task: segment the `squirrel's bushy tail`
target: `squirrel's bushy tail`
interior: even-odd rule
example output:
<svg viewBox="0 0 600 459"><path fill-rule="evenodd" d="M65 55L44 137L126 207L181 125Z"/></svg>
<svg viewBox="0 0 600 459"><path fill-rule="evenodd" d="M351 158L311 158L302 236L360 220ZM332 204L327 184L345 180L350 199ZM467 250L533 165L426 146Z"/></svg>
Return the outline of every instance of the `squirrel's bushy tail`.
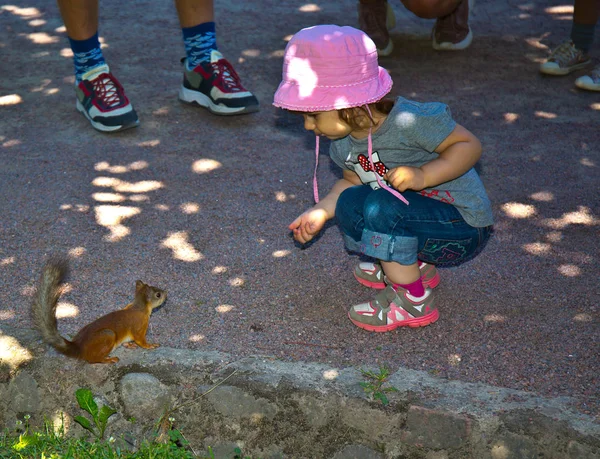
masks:
<svg viewBox="0 0 600 459"><path fill-rule="evenodd" d="M48 261L44 267L38 284L33 297L32 308L32 313L34 324L41 334L44 341L55 348L58 351L68 356L75 357L79 356L79 348L72 342L67 340L60 335L57 328L56 311L57 304L62 292L62 284L68 272L68 261L64 258L53 258Z"/></svg>

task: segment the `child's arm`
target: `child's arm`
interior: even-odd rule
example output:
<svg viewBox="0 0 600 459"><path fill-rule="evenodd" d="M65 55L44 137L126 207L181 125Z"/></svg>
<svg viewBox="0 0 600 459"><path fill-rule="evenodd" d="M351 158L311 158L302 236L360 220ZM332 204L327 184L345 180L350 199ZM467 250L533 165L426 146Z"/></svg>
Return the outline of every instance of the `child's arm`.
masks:
<svg viewBox="0 0 600 459"><path fill-rule="evenodd" d="M294 239L301 243L305 243L311 240L322 228L326 221L334 217L336 205L339 195L346 189L352 186L362 184L359 177L354 171L343 170L343 178L337 181L330 191L321 201L298 217L289 225L289 229L293 232Z"/></svg>
<svg viewBox="0 0 600 459"><path fill-rule="evenodd" d="M401 166L390 170L384 178L396 189L401 192L408 189L418 191L426 188L430 188L454 179L462 175L475 165L480 158L482 149L480 141L467 129L457 124L453 131L435 150L440 156L418 168L405 166Z"/></svg>

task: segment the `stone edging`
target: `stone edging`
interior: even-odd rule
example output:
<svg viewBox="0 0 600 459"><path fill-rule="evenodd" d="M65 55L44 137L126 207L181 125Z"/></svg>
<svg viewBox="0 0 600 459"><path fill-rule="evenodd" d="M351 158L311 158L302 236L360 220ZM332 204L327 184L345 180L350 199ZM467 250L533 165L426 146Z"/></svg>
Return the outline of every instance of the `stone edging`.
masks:
<svg viewBox="0 0 600 459"><path fill-rule="evenodd" d="M391 402L387 407L368 399L360 385L365 379L359 370L353 368L337 369L323 364L282 362L267 356L256 356L234 360L229 354L164 348L151 351L119 349L113 354L122 360L116 365L90 365L63 357L41 345L32 331L0 327L0 405L8 408L0 415L0 426L10 428L19 416L30 414L34 423L53 413L64 412L65 423L75 436L85 432L71 420L74 415L81 414L73 395L78 387L90 387L100 404L107 403L119 412L109 421L108 434L133 447L146 437L166 407L182 406L171 414L176 424L198 452L207 446L215 447L215 457L229 458L235 445L242 447L245 455L264 458L392 458L397 457L437 459L450 458L484 458L499 459L539 457L579 459L600 459L600 424L571 408L572 399L541 397L531 393L484 385L441 380L421 371L401 369L391 375L388 383L399 391L388 394Z"/></svg>

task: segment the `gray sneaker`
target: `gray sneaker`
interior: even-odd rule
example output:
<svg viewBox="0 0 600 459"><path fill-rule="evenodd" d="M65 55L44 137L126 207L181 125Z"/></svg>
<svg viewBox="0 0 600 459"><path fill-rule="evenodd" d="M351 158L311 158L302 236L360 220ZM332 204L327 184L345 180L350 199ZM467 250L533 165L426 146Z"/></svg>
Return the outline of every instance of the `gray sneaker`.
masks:
<svg viewBox="0 0 600 459"><path fill-rule="evenodd" d="M350 308L348 315L350 319L355 325L368 331L377 332L387 332L397 328L407 326L412 328L426 326L437 321L439 317L439 313L435 305L435 295L433 290L426 288L423 297L417 298L410 295L406 290L399 288L395 290L391 285L382 291L378 293L372 301L356 305Z"/></svg>
<svg viewBox="0 0 600 459"><path fill-rule="evenodd" d="M549 75L566 75L576 70L584 68L590 64L591 60L584 52L575 47L575 46L571 40L570 40L563 43L553 50L550 56L545 62L540 65L540 72Z"/></svg>
<svg viewBox="0 0 600 459"><path fill-rule="evenodd" d="M183 82L179 92L179 99L186 103L195 104L208 109L211 113L219 115L235 115L251 113L259 110L259 103L256 97L242 85L240 78L231 65L218 50L211 50L210 61L201 63L191 70L187 68L186 59L181 60L184 64L184 75Z"/></svg>
<svg viewBox="0 0 600 459"><path fill-rule="evenodd" d="M473 38L472 32L469 26L469 15L474 6L474 0L462 0L454 11L448 15L437 19L432 32L432 47L436 50L449 51L462 50L470 46Z"/></svg>
<svg viewBox="0 0 600 459"><path fill-rule="evenodd" d="M125 130L139 125L138 117L124 91L123 87L110 71L109 66L104 64L90 70L83 75L82 80L75 88L77 98L76 107L88 120L96 130L107 133Z"/></svg>
<svg viewBox="0 0 600 459"><path fill-rule="evenodd" d="M366 3L359 2L358 7L358 12L359 28L371 38L377 47L378 56L388 56L393 50L393 43L390 38L389 31L394 28L396 24L395 17L393 10L387 1L383 0L377 0Z"/></svg>
<svg viewBox="0 0 600 459"><path fill-rule="evenodd" d="M600 91L600 65L595 66L589 75L582 76L576 79L575 84L579 88L591 91Z"/></svg>

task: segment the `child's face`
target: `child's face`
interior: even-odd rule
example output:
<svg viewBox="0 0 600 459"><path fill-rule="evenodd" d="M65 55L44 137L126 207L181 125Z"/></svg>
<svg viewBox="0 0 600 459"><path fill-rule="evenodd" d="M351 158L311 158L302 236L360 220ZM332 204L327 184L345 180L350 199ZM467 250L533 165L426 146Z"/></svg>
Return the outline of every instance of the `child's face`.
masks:
<svg viewBox="0 0 600 459"><path fill-rule="evenodd" d="M304 126L306 130L312 131L317 135L322 135L332 140L340 139L347 136L352 132L352 128L340 118L337 110L330 111L303 113L304 121Z"/></svg>

